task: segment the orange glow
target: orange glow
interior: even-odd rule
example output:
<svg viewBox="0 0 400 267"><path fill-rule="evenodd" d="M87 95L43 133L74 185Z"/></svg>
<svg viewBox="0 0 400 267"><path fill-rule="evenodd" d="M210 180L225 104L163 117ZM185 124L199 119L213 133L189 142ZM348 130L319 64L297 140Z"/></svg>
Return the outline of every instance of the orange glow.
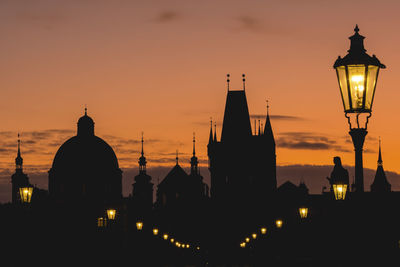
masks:
<svg viewBox="0 0 400 267"><path fill-rule="evenodd" d="M277 165L331 165L332 157L338 155L345 166L354 166L354 149L349 135L335 72L331 66L338 55L345 55L349 45L348 37L352 34L355 22L353 10L359 10L358 1L328 1L322 5L315 5L313 1L291 1L290 5L281 1L261 1L256 5L249 5L244 2L227 5L224 1L213 3L214 12L208 12L201 1L192 1L190 8L176 8L182 14L167 22L157 20L162 10L176 9L167 1L161 1L157 8L146 1L134 2L85 1L85 8L77 8L75 1L68 1L60 8L55 1L45 1L32 5L22 6L13 1L6 1L1 7L1 14L17 14L2 17L2 49L7 52L1 58L0 120L2 125L0 164L2 186L9 186L10 176L15 169L14 161L17 131L22 131L22 156L26 165L24 169L34 184L46 189L49 170L58 147L76 132L76 121L83 114L84 104L88 105L88 113L95 121L95 133L113 147L123 170L124 196L128 196L131 190L132 178L125 170L137 167L140 147L140 132L144 132L149 175L156 166L174 166L174 151L178 148L181 154L180 161L186 168L189 164L192 131L196 132L196 151L205 174L207 165L207 146L210 116L217 122L217 132L220 137L226 94L225 74L231 72L231 89L242 89L241 75L244 71L247 76L246 92L250 114L266 115L265 99L270 99L271 123L277 140ZM376 0L363 16L356 17L369 54L376 54L389 68L380 74L364 149L364 168L376 169L377 136L381 135L384 142L384 162L386 171L400 172L398 160L400 124L394 122L392 114L396 114L400 93L397 89L400 54L395 52L400 40L400 36L395 35L400 19L396 11L400 9L400 2L396 1L383 5ZM256 27L250 27L233 18L241 10L245 10L256 23ZM10 201L11 194L8 189L0 197L0 202ZM313 191L318 194L326 181L321 177L321 184ZM371 23L371 17L380 17L380 23ZM399 184L393 184L392 189L397 192L400 188ZM334 142L322 142L320 136ZM297 133L298 141L289 139ZM301 6L302 20L297 16ZM334 27L325 27L334 21ZM111 28L110 21L117 22ZM340 20L333 14L340 14ZM282 21L282 11L286 19Z"/></svg>

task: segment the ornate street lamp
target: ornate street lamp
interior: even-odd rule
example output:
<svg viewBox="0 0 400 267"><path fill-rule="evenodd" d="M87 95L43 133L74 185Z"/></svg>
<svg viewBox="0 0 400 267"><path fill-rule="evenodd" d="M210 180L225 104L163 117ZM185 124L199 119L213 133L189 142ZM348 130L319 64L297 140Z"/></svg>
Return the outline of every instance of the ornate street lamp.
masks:
<svg viewBox="0 0 400 267"><path fill-rule="evenodd" d="M243 248L247 247L246 246L246 242L242 242L241 244L240 242L240 247Z"/></svg>
<svg viewBox="0 0 400 267"><path fill-rule="evenodd" d="M276 227L278 228L282 228L283 224L283 221L280 219L279 219L275 221Z"/></svg>
<svg viewBox="0 0 400 267"><path fill-rule="evenodd" d="M357 24L354 30L355 34L348 38L352 41L347 55L341 59L340 55L335 62L333 67L336 69L345 115L348 120L350 130L349 133L351 135L355 150L355 192L364 192L363 165L362 154L364 141L367 134L367 128L368 120L371 116L373 102L379 70L385 68L375 55L371 56L366 53L363 42L365 37L360 35ZM365 125L360 125L359 115L366 114ZM350 115L354 115L352 120L352 124ZM356 125L354 127L354 121Z"/></svg>
<svg viewBox="0 0 400 267"><path fill-rule="evenodd" d="M306 207L300 207L299 210L299 212L301 219L306 219L308 215L308 208Z"/></svg>
<svg viewBox="0 0 400 267"><path fill-rule="evenodd" d="M153 231L153 235L158 235L159 230L156 228L154 228Z"/></svg>
<svg viewBox="0 0 400 267"><path fill-rule="evenodd" d="M249 243L250 242L250 238L248 237L246 237L245 240L246 243Z"/></svg>
<svg viewBox="0 0 400 267"><path fill-rule="evenodd" d="M107 219L102 217L99 217L97 220L97 224L99 228L103 228L107 226Z"/></svg>
<svg viewBox="0 0 400 267"><path fill-rule="evenodd" d="M114 209L107 209L107 216L109 220L115 220L116 214L116 210Z"/></svg>
<svg viewBox="0 0 400 267"><path fill-rule="evenodd" d="M263 227L260 229L261 233L261 234L265 235L267 231L267 228Z"/></svg>
<svg viewBox="0 0 400 267"><path fill-rule="evenodd" d="M345 200L347 188L347 184L339 181L334 184L333 183L333 188L336 201L337 200Z"/></svg>
<svg viewBox="0 0 400 267"><path fill-rule="evenodd" d="M29 187L23 187L19 188L19 190L20 198L22 203L30 203L33 191L33 187L27 186Z"/></svg>
<svg viewBox="0 0 400 267"><path fill-rule="evenodd" d="M175 240L173 239L175 238L171 238L170 241L172 243L174 243Z"/></svg>
<svg viewBox="0 0 400 267"><path fill-rule="evenodd" d="M139 231L143 229L143 222L139 221L137 221L136 224L137 231L138 229Z"/></svg>
<svg viewBox="0 0 400 267"><path fill-rule="evenodd" d="M253 233L252 236L253 239L256 239L257 238L257 234L255 233Z"/></svg>
<svg viewBox="0 0 400 267"><path fill-rule="evenodd" d="M163 234L163 238L164 240L168 240L168 234L164 233L166 234Z"/></svg>

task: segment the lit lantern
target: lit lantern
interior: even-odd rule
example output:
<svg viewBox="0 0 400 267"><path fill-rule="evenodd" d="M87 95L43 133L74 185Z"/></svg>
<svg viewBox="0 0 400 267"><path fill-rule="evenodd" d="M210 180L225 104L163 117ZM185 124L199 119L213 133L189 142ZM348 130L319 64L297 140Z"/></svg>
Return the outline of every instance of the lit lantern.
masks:
<svg viewBox="0 0 400 267"><path fill-rule="evenodd" d="M100 228L106 227L107 225L107 219L102 217L101 217L97 219L97 226Z"/></svg>
<svg viewBox="0 0 400 267"><path fill-rule="evenodd" d="M337 200L344 200L346 196L347 186L347 184L338 182L334 184L333 183L333 188L336 201Z"/></svg>
<svg viewBox="0 0 400 267"><path fill-rule="evenodd" d="M156 228L154 228L153 231L153 235L158 235L159 230Z"/></svg>
<svg viewBox="0 0 400 267"><path fill-rule="evenodd" d="M23 203L30 203L33 191L33 187L27 186L29 187L23 187L19 188L19 192L22 204Z"/></svg>
<svg viewBox="0 0 400 267"><path fill-rule="evenodd" d="M352 41L347 55L341 59L340 55L334 64L337 75L343 103L345 112L348 113L371 113L377 80L380 68L385 69L385 65L381 63L375 55L369 56L364 48L363 41L365 37L360 35L358 26L354 28L355 34L348 38Z"/></svg>
<svg viewBox="0 0 400 267"><path fill-rule="evenodd" d="M253 233L252 236L253 239L256 239L257 238L257 234L255 233Z"/></svg>
<svg viewBox="0 0 400 267"><path fill-rule="evenodd" d="M250 238L248 237L246 237L245 240L247 243L250 242Z"/></svg>
<svg viewBox="0 0 400 267"><path fill-rule="evenodd" d="M163 238L164 240L168 240L168 234L163 234Z"/></svg>
<svg viewBox="0 0 400 267"><path fill-rule="evenodd" d="M116 216L116 210L114 209L108 209L107 212L107 216L109 220L114 220Z"/></svg>
<svg viewBox="0 0 400 267"><path fill-rule="evenodd" d="M275 223L277 228L282 228L283 224L283 221L279 219L278 220L277 219Z"/></svg>
<svg viewBox="0 0 400 267"><path fill-rule="evenodd" d="M174 244L178 247L181 247L181 244L178 242L177 242Z"/></svg>
<svg viewBox="0 0 400 267"><path fill-rule="evenodd" d="M260 229L261 233L261 234L265 235L267 231L267 228L263 227Z"/></svg>
<svg viewBox="0 0 400 267"><path fill-rule="evenodd" d="M136 227L138 231L139 229L139 231L143 229L143 222L139 221L137 222L136 223Z"/></svg>
<svg viewBox="0 0 400 267"><path fill-rule="evenodd" d="M247 247L246 246L246 242L242 242L241 244L240 242L240 247L243 248Z"/></svg>
<svg viewBox="0 0 400 267"><path fill-rule="evenodd" d="M190 245L188 244L186 244L186 248L190 248Z"/></svg>
<svg viewBox="0 0 400 267"><path fill-rule="evenodd" d="M200 247L198 246L195 248L198 250L200 250Z"/></svg>
<svg viewBox="0 0 400 267"><path fill-rule="evenodd" d="M170 241L172 243L174 243L175 240L173 239L175 238L171 238Z"/></svg>
<svg viewBox="0 0 400 267"><path fill-rule="evenodd" d="M303 219L307 218L308 214L308 208L306 207L300 207L299 210L300 217Z"/></svg>

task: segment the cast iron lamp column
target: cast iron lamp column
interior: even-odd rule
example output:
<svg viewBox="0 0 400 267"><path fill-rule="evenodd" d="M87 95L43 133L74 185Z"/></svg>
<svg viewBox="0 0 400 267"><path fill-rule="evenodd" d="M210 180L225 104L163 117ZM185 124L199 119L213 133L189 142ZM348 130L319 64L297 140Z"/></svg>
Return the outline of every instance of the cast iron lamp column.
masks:
<svg viewBox="0 0 400 267"><path fill-rule="evenodd" d="M341 59L340 55L333 66L336 69L345 115L348 120L350 129L349 133L352 138L355 150L355 188L351 191L360 192L364 192L363 165L362 153L364 141L367 134L367 128L368 120L371 116L373 102L379 70L385 68L385 65L381 63L375 55L369 56L364 48L363 40L366 38L360 35L358 26L356 24L354 36L349 37L351 45L347 55ZM367 114L363 126L360 122L360 114ZM353 114L353 124L351 121ZM353 127L354 121L356 125Z"/></svg>

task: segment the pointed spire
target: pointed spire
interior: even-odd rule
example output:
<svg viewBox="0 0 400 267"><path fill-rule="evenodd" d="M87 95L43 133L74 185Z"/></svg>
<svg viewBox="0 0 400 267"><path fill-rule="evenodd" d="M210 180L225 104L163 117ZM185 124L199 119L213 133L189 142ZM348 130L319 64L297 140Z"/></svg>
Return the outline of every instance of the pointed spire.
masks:
<svg viewBox="0 0 400 267"><path fill-rule="evenodd" d="M382 166L383 164L383 162L381 152L381 140L379 136L379 149L378 162L378 166Z"/></svg>
<svg viewBox="0 0 400 267"><path fill-rule="evenodd" d="M191 159L191 175L197 175L198 173L198 159L195 155L195 133L193 133L193 155Z"/></svg>
<svg viewBox="0 0 400 267"><path fill-rule="evenodd" d="M269 113L269 102L267 99L267 113L265 125L263 133L264 135L265 136L271 139L272 143L275 144L274 137L270 120Z"/></svg>
<svg viewBox="0 0 400 267"><path fill-rule="evenodd" d="M20 144L20 135L18 132L18 146L17 157L15 159L16 166L16 170L21 170L22 172L23 162L23 158L21 157Z"/></svg>
<svg viewBox="0 0 400 267"><path fill-rule="evenodd" d="M244 92L245 90L245 83L246 79L245 78L245 74L242 74L243 88Z"/></svg>
<svg viewBox="0 0 400 267"><path fill-rule="evenodd" d="M142 174L146 174L146 166L147 162L145 157L144 156L144 142L143 133L142 131L141 146L141 157L139 159L139 173Z"/></svg>
<svg viewBox="0 0 400 267"><path fill-rule="evenodd" d="M258 135L261 135L261 131L260 120L258 120Z"/></svg>
<svg viewBox="0 0 400 267"><path fill-rule="evenodd" d="M87 105L85 103L85 116L87 116Z"/></svg>
<svg viewBox="0 0 400 267"><path fill-rule="evenodd" d="M178 148L176 151L176 165L180 165L178 163L179 158L178 157Z"/></svg>
<svg viewBox="0 0 400 267"><path fill-rule="evenodd" d="M257 126L256 119L254 119L254 126L255 132L254 130L254 135L257 135Z"/></svg>
<svg viewBox="0 0 400 267"><path fill-rule="evenodd" d="M195 132L193 132L193 157L195 157Z"/></svg>
<svg viewBox="0 0 400 267"><path fill-rule="evenodd" d="M217 142L217 138L216 129L217 124L215 121L214 126L215 129L214 134L214 142Z"/></svg>
<svg viewBox="0 0 400 267"><path fill-rule="evenodd" d="M227 90L229 93L230 85L230 74L229 73L225 76L227 76Z"/></svg>
<svg viewBox="0 0 400 267"><path fill-rule="evenodd" d="M210 130L209 139L209 143L207 144L212 144L213 143L213 139L212 126L212 118L210 118Z"/></svg>

